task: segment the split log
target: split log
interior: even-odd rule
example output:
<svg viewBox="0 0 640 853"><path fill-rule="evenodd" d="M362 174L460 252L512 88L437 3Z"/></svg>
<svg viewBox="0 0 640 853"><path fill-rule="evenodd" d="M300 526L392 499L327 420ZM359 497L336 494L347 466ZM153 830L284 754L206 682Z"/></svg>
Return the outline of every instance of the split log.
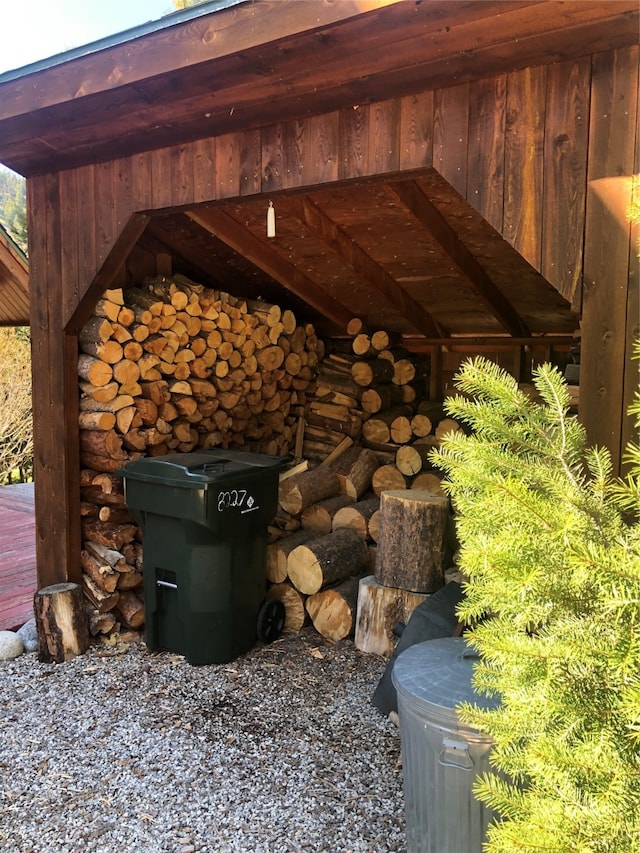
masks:
<svg viewBox="0 0 640 853"><path fill-rule="evenodd" d="M341 509L336 513L333 519L332 530L334 532L343 528L349 528L354 530L364 539L369 538L368 527L368 522L375 512L379 510L380 500L377 496L376 498L359 501Z"/></svg>
<svg viewBox="0 0 640 853"><path fill-rule="evenodd" d="M445 418L437 424L435 431L435 438L440 439L449 433L453 433L461 431L462 429L461 425L455 420L449 418Z"/></svg>
<svg viewBox="0 0 640 853"><path fill-rule="evenodd" d="M82 588L85 596L99 612L108 612L114 608L118 602L120 596L119 592L115 591L109 594L97 584L86 573L82 573Z"/></svg>
<svg viewBox="0 0 640 853"><path fill-rule="evenodd" d="M388 464L380 467L374 472L371 485L374 492L377 496L388 490L399 490L406 489L406 478L398 469L395 465Z"/></svg>
<svg viewBox="0 0 640 853"><path fill-rule="evenodd" d="M434 472L428 471L417 475L412 482L410 488L413 490L422 490L428 493L436 496L447 497L446 493L442 486L442 476Z"/></svg>
<svg viewBox="0 0 640 853"><path fill-rule="evenodd" d="M432 448L429 444L415 443L404 446L398 449L395 460L396 467L407 477L412 477L431 465L430 459L430 455Z"/></svg>
<svg viewBox="0 0 640 853"><path fill-rule="evenodd" d="M81 451L92 455L103 456L113 459L119 459L121 462L127 458L127 454L122 448L122 437L112 429L107 431L99 430L80 430L80 431L80 445Z"/></svg>
<svg viewBox="0 0 640 853"><path fill-rule="evenodd" d="M88 621L81 586L74 583L60 583L38 590L34 596L34 609L38 638L38 657L40 661L61 663L83 653L89 648Z"/></svg>
<svg viewBox="0 0 640 853"><path fill-rule="evenodd" d="M138 530L137 526L132 524L113 524L91 519L83 520L82 527L83 538L92 542L100 544L117 551L121 551L122 547L134 539Z"/></svg>
<svg viewBox="0 0 640 853"><path fill-rule="evenodd" d="M377 456L371 450L358 447L354 447L345 452L341 458L332 466L335 473L338 477L340 492L347 495L355 500L359 499L371 486L374 473L380 467Z"/></svg>
<svg viewBox="0 0 640 853"><path fill-rule="evenodd" d="M120 593L120 597L117 603L117 612L120 617L123 624L128 628L135 630L140 628L144 625L145 619L144 604L133 592L126 590Z"/></svg>
<svg viewBox="0 0 640 853"><path fill-rule="evenodd" d="M114 593L118 582L118 573L108 564L101 563L96 557L84 548L81 552L81 563L83 571L102 589L107 593Z"/></svg>
<svg viewBox="0 0 640 853"><path fill-rule="evenodd" d="M370 414L375 414L383 410L388 409L405 402L403 392L401 387L391 384L368 387L363 392L361 398L362 410Z"/></svg>
<svg viewBox="0 0 640 853"><path fill-rule="evenodd" d="M312 532L317 535L325 535L331 532L333 518L338 511L354 502L354 498L346 494L340 494L315 503L304 509L300 517L302 527Z"/></svg>
<svg viewBox="0 0 640 853"><path fill-rule="evenodd" d="M278 500L280 505L285 511L298 516L306 507L319 500L339 493L339 481L337 475L327 468L318 467L303 472L280 483Z"/></svg>
<svg viewBox="0 0 640 853"><path fill-rule="evenodd" d="M85 467L90 467L98 471L105 472L113 472L120 469L123 464L123 460L113 459L108 457L91 454L85 452L81 452L80 457L81 464Z"/></svg>
<svg viewBox="0 0 640 853"><path fill-rule="evenodd" d="M381 585L371 575L360 579L359 586L354 644L359 651L391 657L397 643L397 639L393 632L394 626L399 622L406 624L411 614L416 607L428 598L427 594L413 592Z"/></svg>
<svg viewBox="0 0 640 853"><path fill-rule="evenodd" d="M139 589L143 584L143 576L139 571L134 570L122 573L119 573L117 577L117 587L118 591L132 590Z"/></svg>
<svg viewBox="0 0 640 853"><path fill-rule="evenodd" d="M443 579L449 504L447 499L431 495L424 490L387 490L381 494L377 554L375 578L382 585L423 593L434 592L443 585Z"/></svg>
<svg viewBox="0 0 640 853"><path fill-rule="evenodd" d="M285 610L285 620L283 628L285 632L297 633L304 627L306 620L305 600L302 594L297 590L289 582L283 582L270 586L266 594L266 599L278 599L284 604Z"/></svg>
<svg viewBox="0 0 640 853"><path fill-rule="evenodd" d="M91 636L96 636L99 634L106 635L113 631L116 626L116 618L111 612L101 613L97 610L92 608L88 611L89 629Z"/></svg>
<svg viewBox="0 0 640 853"><path fill-rule="evenodd" d="M266 579L272 583L281 583L287 578L288 574L287 562L290 553L300 545L304 544L312 539L316 534L311 530L297 530L291 534L283 537L276 541L267 545L266 568Z"/></svg>
<svg viewBox="0 0 640 853"><path fill-rule="evenodd" d="M97 560L101 563L111 567L114 571L121 572L130 571L124 554L119 551L106 546L100 543L92 541L86 541L84 544L87 551Z"/></svg>
<svg viewBox="0 0 640 853"><path fill-rule="evenodd" d="M113 374L112 366L106 362L100 359L85 353L80 353L78 360L78 372L79 376L92 386L101 387L111 382Z"/></svg>
<svg viewBox="0 0 640 853"><path fill-rule="evenodd" d="M381 383L392 382L394 375L394 366L389 360L379 358L369 361L358 361L353 364L351 368L351 375L354 381L359 385L363 387L367 387Z"/></svg>
<svg viewBox="0 0 640 853"><path fill-rule="evenodd" d="M304 594L311 595L328 585L362 573L368 568L368 552L366 544L359 534L348 528L315 539L310 542L299 546L290 553L287 565L289 577L294 586Z"/></svg>
<svg viewBox="0 0 640 853"><path fill-rule="evenodd" d="M413 413L409 406L398 406L391 409L377 413L364 423L362 432L363 436L367 441L377 443L385 443L391 440L398 443L409 441L412 435L410 419ZM396 436L400 437L399 441Z"/></svg>
<svg viewBox="0 0 640 853"><path fill-rule="evenodd" d="M424 414L417 413L412 417L411 426L413 435L420 438L430 434L433 426L430 418Z"/></svg>
<svg viewBox="0 0 640 853"><path fill-rule="evenodd" d="M356 619L359 577L351 577L344 581L334 588L322 590L310 596L306 601L305 605L315 629L324 637L330 641L337 642L351 635L354 631Z"/></svg>
<svg viewBox="0 0 640 853"><path fill-rule="evenodd" d="M99 411L101 412L80 412L79 419L79 425L81 430L97 430L108 431L112 430L116 423L116 417L113 413Z"/></svg>

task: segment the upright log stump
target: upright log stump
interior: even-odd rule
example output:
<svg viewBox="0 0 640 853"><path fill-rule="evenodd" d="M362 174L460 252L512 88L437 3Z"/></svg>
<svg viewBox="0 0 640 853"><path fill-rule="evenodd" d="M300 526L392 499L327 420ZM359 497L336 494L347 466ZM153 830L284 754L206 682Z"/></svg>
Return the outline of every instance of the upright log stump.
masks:
<svg viewBox="0 0 640 853"><path fill-rule="evenodd" d="M83 653L89 648L89 636L88 621L82 587L74 583L60 583L37 590L34 596L34 612L38 636L38 656L40 661L61 663Z"/></svg>
<svg viewBox="0 0 640 853"><path fill-rule="evenodd" d="M381 585L421 593L432 593L443 585L445 546L449 507L448 498L435 496L426 490L387 490L381 494L375 577Z"/></svg>

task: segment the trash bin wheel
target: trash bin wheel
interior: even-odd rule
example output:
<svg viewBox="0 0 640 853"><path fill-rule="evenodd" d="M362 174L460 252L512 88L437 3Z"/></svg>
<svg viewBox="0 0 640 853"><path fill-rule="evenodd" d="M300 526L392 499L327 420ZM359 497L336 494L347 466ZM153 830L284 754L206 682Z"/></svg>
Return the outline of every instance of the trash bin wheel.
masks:
<svg viewBox="0 0 640 853"><path fill-rule="evenodd" d="M285 607L282 601L278 599L269 599L264 601L258 613L257 626L257 639L263 643L268 644L276 640L281 634L284 626L285 618Z"/></svg>

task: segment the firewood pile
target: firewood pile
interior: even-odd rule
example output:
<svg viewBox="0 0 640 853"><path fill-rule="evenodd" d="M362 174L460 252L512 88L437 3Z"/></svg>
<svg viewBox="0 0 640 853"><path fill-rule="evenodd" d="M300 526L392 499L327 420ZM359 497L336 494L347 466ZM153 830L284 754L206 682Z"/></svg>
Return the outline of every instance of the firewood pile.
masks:
<svg viewBox="0 0 640 853"><path fill-rule="evenodd" d="M79 337L79 381L82 542L82 583L89 607L90 631L95 635L144 626L142 533L125 506L122 478L114 472L141 455L159 455L218 447L295 457L297 464L281 480L278 513L271 526L267 561L268 595L284 601L288 630L297 630L310 619L323 636L335 640L354 634L359 583L375 570L381 495L389 489L414 489L441 496L440 478L429 467L428 453L445 430L459 427L443 417L441 406L426 401L427 364L403 350L393 336L381 330L369 334L357 319L350 324L348 339L320 342L312 325L299 326L292 312L263 302L242 300L179 277L148 279L141 287L106 291ZM404 612L421 599L403 594Z"/></svg>
<svg viewBox="0 0 640 853"><path fill-rule="evenodd" d="M107 290L79 336L80 438L83 589L91 605L90 620L92 633L110 633L119 623L132 630L143 626L141 533L125 506L122 481L114 472L142 454L154 455L219 447L286 456L293 450L316 368L318 342L312 325L299 326L292 312L260 301L249 302L198 285L181 276L148 280L141 288Z"/></svg>

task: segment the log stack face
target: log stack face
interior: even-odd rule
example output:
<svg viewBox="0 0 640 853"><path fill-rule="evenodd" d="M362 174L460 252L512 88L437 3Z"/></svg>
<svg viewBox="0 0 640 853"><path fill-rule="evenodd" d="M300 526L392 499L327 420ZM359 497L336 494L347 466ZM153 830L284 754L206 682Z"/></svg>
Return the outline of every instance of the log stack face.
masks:
<svg viewBox="0 0 640 853"><path fill-rule="evenodd" d="M262 302L247 302L178 277L147 280L142 287L106 291L79 337L80 440L83 586L95 632L107 632L119 623L133 630L143 625L141 531L126 510L121 479L113 473L141 454L158 455L218 446L284 456L294 449L297 423L303 415L317 363L317 340L312 325L298 326L293 313Z"/></svg>

